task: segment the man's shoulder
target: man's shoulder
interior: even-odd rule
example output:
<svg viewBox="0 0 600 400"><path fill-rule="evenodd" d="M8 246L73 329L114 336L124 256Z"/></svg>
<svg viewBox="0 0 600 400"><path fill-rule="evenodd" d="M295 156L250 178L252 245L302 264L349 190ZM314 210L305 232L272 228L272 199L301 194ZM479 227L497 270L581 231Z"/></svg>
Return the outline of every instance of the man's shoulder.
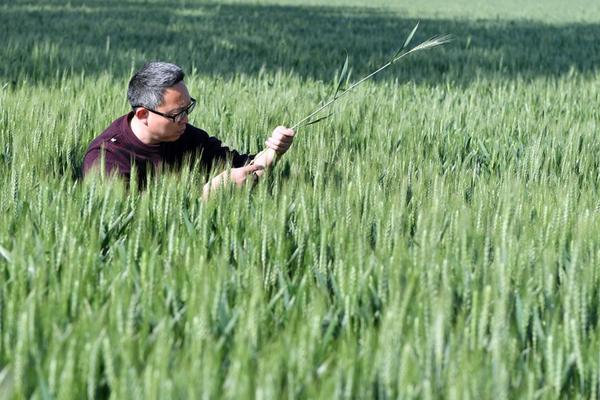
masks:
<svg viewBox="0 0 600 400"><path fill-rule="evenodd" d="M115 120L99 135L93 139L88 147L88 151L90 150L109 146L110 148L112 144L122 141L124 133L122 128L124 121L128 116L127 114L120 117Z"/></svg>
<svg viewBox="0 0 600 400"><path fill-rule="evenodd" d="M122 128L127 115L123 115L115 120L99 135L91 141L85 153L82 167L84 174L104 156L108 169L119 166L126 169L129 162L129 157L128 153L123 146L123 140L124 136Z"/></svg>

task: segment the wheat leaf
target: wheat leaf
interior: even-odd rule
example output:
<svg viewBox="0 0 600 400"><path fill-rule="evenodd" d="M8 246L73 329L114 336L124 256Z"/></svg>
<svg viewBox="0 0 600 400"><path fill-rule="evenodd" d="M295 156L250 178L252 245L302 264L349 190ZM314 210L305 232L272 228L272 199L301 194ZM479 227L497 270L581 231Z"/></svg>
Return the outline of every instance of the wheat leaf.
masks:
<svg viewBox="0 0 600 400"><path fill-rule="evenodd" d="M417 22L415 26L407 38L404 44L403 43L402 49L407 48L411 41L414 36L414 35L418 28L419 24L419 22Z"/></svg>
<svg viewBox="0 0 600 400"><path fill-rule="evenodd" d="M329 118L335 114L333 113L331 113L327 115L316 119L308 122L302 125L302 127L303 127L315 124L320 122L324 120Z"/></svg>
<svg viewBox="0 0 600 400"><path fill-rule="evenodd" d="M334 93L333 98L336 98L338 93L339 92L344 81L348 70L348 66L349 58L348 53L346 53L346 57L340 74L338 80L336 89Z"/></svg>
<svg viewBox="0 0 600 400"><path fill-rule="evenodd" d="M396 51L390 62L394 62L400 53L405 49L406 49L412 40L419 26L419 22L417 22L417 23L408 36L405 41L402 47Z"/></svg>

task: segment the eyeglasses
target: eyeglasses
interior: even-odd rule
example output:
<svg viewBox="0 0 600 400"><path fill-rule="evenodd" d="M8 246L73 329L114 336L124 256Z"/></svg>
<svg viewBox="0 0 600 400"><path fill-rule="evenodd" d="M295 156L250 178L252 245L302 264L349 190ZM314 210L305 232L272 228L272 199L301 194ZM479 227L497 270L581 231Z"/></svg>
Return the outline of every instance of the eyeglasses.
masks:
<svg viewBox="0 0 600 400"><path fill-rule="evenodd" d="M153 113L161 116L170 120L175 123L178 123L182 121L184 117L189 115L194 109L196 104L196 100L192 97L190 103L186 108L174 115L170 115L142 106L144 105L139 105L133 106L133 108L142 107Z"/></svg>

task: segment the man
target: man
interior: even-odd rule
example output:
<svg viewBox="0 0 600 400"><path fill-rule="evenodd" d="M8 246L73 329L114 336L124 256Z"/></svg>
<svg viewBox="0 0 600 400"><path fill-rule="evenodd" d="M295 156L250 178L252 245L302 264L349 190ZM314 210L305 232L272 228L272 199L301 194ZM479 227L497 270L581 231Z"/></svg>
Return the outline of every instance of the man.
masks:
<svg viewBox="0 0 600 400"><path fill-rule="evenodd" d="M209 169L219 162L232 167L218 175L204 186L204 197L213 190L229 182L240 185L250 178L258 177L271 165L277 155L281 155L289 149L293 141L294 131L281 126L276 128L266 142L267 150L255 156L240 153L225 146L215 137L211 137L204 131L188 124L188 116L194 109L196 102L190 95L183 81L184 73L181 68L173 64L162 62L149 62L134 74L129 83L128 92L128 99L133 111L117 119L100 135L91 142L84 157L83 170L84 176L102 165L107 173L114 173L123 177L128 181L132 178L131 173L134 163L137 170L139 183L143 186L147 175L155 172L164 166L179 168L188 157L192 162L198 158L202 166Z"/></svg>

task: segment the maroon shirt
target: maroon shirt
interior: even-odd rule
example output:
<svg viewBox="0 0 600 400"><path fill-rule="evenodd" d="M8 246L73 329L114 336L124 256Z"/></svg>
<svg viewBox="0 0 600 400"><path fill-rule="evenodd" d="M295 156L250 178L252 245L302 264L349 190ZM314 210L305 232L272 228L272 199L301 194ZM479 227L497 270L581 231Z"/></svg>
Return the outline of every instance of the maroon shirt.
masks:
<svg viewBox="0 0 600 400"><path fill-rule="evenodd" d="M129 181L131 173L132 164L135 163L137 169L140 184L145 184L146 173L153 173L160 166L181 167L183 160L189 157L192 163L199 158L201 166L210 169L216 161L228 163L234 168L241 167L251 160L253 156L246 154L241 154L224 146L217 138L209 136L205 131L188 124L183 134L175 142L164 142L154 145L148 145L141 142L132 131L129 123L133 115L133 111L113 121L105 131L91 142L85 155L82 168L84 177L95 164L99 163L103 151L105 155L105 169L107 173L115 172Z"/></svg>

